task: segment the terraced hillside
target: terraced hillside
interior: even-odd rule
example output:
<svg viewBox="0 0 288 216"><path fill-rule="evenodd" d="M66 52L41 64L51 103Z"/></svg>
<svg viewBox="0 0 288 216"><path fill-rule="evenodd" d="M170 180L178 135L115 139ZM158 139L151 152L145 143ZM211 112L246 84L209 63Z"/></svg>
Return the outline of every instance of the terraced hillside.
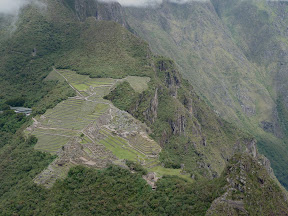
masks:
<svg viewBox="0 0 288 216"><path fill-rule="evenodd" d="M61 79L67 81L72 88L77 92L77 96L68 99L60 103L52 109L50 109L44 114L33 119L34 121L33 125L26 129L26 133L34 135L39 139L34 149L57 155L57 159L45 170L34 179L37 184L41 184L50 188L57 179L63 179L67 174L71 167L80 164L96 168L103 168L112 163L125 166L125 160L135 161L149 169L155 169L155 167L160 166L159 155L161 148L155 141L151 139L147 133L150 129L144 124L135 119L126 112L114 107L111 102L103 99L104 95L109 93L119 82L127 81L143 83L142 89L146 87L149 79L141 77L130 77L119 80L114 79L90 78L85 75L80 75L74 72L66 70L59 70L54 69L46 79ZM173 174L180 175L180 169L176 169ZM161 168L161 175L165 174L165 168ZM135 86L137 90L141 89L141 85Z"/></svg>

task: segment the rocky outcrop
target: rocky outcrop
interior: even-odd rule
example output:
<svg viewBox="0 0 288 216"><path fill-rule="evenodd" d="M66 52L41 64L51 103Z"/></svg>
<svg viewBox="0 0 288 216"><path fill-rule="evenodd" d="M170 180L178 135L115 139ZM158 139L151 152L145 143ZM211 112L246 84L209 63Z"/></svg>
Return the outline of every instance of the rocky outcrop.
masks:
<svg viewBox="0 0 288 216"><path fill-rule="evenodd" d="M223 195L215 200L214 201L211 206L209 210L207 211L206 216L224 215L235 216L239 215L238 212L241 212L240 216L241 215L249 215L247 211L245 209L244 202L241 200L236 201L230 200L227 198L230 191L229 192L227 192ZM231 191L234 191L233 188Z"/></svg>
<svg viewBox="0 0 288 216"><path fill-rule="evenodd" d="M187 124L186 121L186 117L180 112L175 114L177 115L177 117L175 121L169 121L169 122L173 135L181 135L185 133L185 129Z"/></svg>
<svg viewBox="0 0 288 216"><path fill-rule="evenodd" d="M152 124L154 123L157 117L158 105L159 104L158 97L158 88L156 88L154 95L155 96L151 99L150 104L150 105L147 110L143 113L147 121L151 123Z"/></svg>
<svg viewBox="0 0 288 216"><path fill-rule="evenodd" d="M174 64L172 60L158 61L158 70L164 78L166 80L163 80L166 86L169 90L170 95L176 98L177 96L177 89L180 87L181 83L181 78L178 71L175 70L173 64Z"/></svg>
<svg viewBox="0 0 288 216"><path fill-rule="evenodd" d="M247 142L246 147L247 147L246 152L255 158L257 157L257 148L256 143L258 142L254 139L252 140Z"/></svg>
<svg viewBox="0 0 288 216"><path fill-rule="evenodd" d="M156 174L155 172L151 172L146 175L143 175L142 178L151 186L153 190L156 190L157 186L156 184L159 179L156 175Z"/></svg>
<svg viewBox="0 0 288 216"><path fill-rule="evenodd" d="M226 181L225 192L222 196L214 200L206 215L251 215L251 212L254 216L256 210L257 215L287 215L288 212L286 194L285 190L280 187L276 182L274 177L268 172L271 170L270 163L261 156L260 157L253 157L249 154L245 153L240 155L236 155L230 160L224 173ZM268 207L276 205L278 207L275 209ZM274 200L270 200L272 196ZM257 211L255 208L257 205Z"/></svg>

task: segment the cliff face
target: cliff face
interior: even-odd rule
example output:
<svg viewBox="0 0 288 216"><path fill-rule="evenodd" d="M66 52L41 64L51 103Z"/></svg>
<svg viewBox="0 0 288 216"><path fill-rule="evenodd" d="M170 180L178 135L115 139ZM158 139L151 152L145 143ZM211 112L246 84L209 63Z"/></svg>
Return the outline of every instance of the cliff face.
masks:
<svg viewBox="0 0 288 216"><path fill-rule="evenodd" d="M275 178L272 172L271 174L268 164L262 162L268 160L261 157L253 157L247 154L235 155L229 162L227 167L223 175L227 182L225 187L226 191L223 195L215 200L212 204L206 215L280 215L288 215L287 193L281 186L274 181Z"/></svg>
<svg viewBox="0 0 288 216"><path fill-rule="evenodd" d="M89 17L94 17L98 20L107 20L114 21L126 27L128 27L126 20L124 19L123 10L120 4L115 2L108 3L100 2L93 0L77 0L73 1L69 0L65 0L66 4L73 10L74 10L79 20L84 21Z"/></svg>
<svg viewBox="0 0 288 216"><path fill-rule="evenodd" d="M286 19L287 15L288 4L285 2L241 1L236 1L232 4L221 0L212 0L214 5L220 18L222 19L224 24L233 32L232 36L237 45L243 52L249 61L261 68L262 72L262 81L266 88L270 88L270 93L274 101L281 97L281 101L288 107L288 99L282 95L286 95L288 90L286 81L287 79L287 61L288 55L287 30L288 24ZM267 115L265 121L270 121L270 132L274 133L277 136L283 136L283 130L278 127L279 123L276 115L274 116L270 112L270 119ZM266 123L262 126L265 130ZM273 110L277 107L274 105Z"/></svg>
<svg viewBox="0 0 288 216"><path fill-rule="evenodd" d="M146 120L152 124L154 123L157 117L158 108L159 104L158 97L158 88L156 88L154 96L150 101L150 105L148 109L144 112L144 117L145 115Z"/></svg>

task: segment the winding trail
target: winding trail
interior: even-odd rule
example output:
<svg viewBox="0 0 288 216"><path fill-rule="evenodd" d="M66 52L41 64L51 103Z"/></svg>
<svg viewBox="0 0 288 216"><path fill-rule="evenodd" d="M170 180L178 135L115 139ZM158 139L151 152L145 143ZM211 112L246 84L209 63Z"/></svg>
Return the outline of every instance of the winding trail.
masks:
<svg viewBox="0 0 288 216"><path fill-rule="evenodd" d="M74 86L69 83L67 78L63 75L60 73L53 67L53 70L58 74L61 76L62 76L72 89L76 91L81 97L85 98Z"/></svg>

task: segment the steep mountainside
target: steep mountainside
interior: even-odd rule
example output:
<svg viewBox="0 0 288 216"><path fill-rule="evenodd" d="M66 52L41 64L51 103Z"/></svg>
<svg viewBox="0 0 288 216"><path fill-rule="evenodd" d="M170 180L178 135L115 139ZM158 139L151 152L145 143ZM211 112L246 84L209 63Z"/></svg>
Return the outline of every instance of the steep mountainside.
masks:
<svg viewBox="0 0 288 216"><path fill-rule="evenodd" d="M269 161L257 152L256 141L252 136L219 117L197 94L191 84L183 78L173 60L157 55L150 50L148 43L136 36L122 17L123 12L119 4L108 4L85 0L46 0L46 8L39 8L29 5L22 10L16 23L13 31L8 31L11 26L4 24L3 36L0 55L0 110L0 173L0 215L196 215L215 214L227 211L221 207L227 204L231 213L268 214L286 213L288 208L285 189L280 186L271 169ZM33 112L31 116L13 113L8 105L15 105L33 107ZM262 210L257 213L259 205Z"/></svg>
<svg viewBox="0 0 288 216"><path fill-rule="evenodd" d="M253 134L259 141L260 150L272 161L272 165L275 169L276 174L283 184L287 185L288 170L286 169L287 157L286 128L285 124L287 115L284 96L286 87L286 45L287 24L285 18L287 3L268 3L264 1L226 1L217 0L202 2L194 2L183 4L177 4L166 1L157 7L139 8L125 8L128 23L137 34L148 41L153 51L157 53L174 59L182 74L194 86L196 91L212 108L215 112L228 121Z"/></svg>
<svg viewBox="0 0 288 216"><path fill-rule="evenodd" d="M269 132L282 139L287 146L287 127L286 123L287 119L287 54L288 47L287 38L287 26L288 28L287 17L288 6L287 2L260 2L262 1L239 2L235 1L233 5L224 1L213 1L218 14L232 33L233 39L250 61L255 65L262 70L265 75L265 86L273 97L276 104L273 108L273 112L264 121L260 123L264 130ZM269 147L265 144L263 149L265 153L271 152L271 147ZM286 180L285 174L282 173L284 183ZM270 158L274 161L275 156ZM238 19L241 15L242 19ZM247 20L251 20L251 22L247 22Z"/></svg>
<svg viewBox="0 0 288 216"><path fill-rule="evenodd" d="M267 165L267 160L258 156L252 157L243 153L242 155L236 155L232 158L222 176L228 182L225 186L225 193L220 197L214 200L206 215L280 215L288 215L286 204L287 194L282 192L281 188L270 178L272 173L269 163ZM260 196L263 199L259 199Z"/></svg>

